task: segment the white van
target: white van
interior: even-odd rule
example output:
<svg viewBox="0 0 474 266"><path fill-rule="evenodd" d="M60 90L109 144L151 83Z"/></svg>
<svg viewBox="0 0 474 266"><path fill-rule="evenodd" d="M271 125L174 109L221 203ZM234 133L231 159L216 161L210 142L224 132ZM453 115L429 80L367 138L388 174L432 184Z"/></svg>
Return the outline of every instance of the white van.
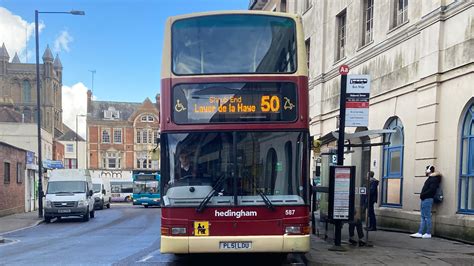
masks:
<svg viewBox="0 0 474 266"><path fill-rule="evenodd" d="M111 198L111 192L110 181L100 178L92 178L93 187L94 195L94 202L95 200L94 207L96 209L103 209L105 205L108 208L110 208Z"/></svg>
<svg viewBox="0 0 474 266"><path fill-rule="evenodd" d="M51 219L56 217L77 216L83 217L83 221L87 221L95 216L94 207L93 189L92 180L88 170L84 169L57 169L51 171L51 176L48 181L44 209L44 218L45 222L50 223Z"/></svg>

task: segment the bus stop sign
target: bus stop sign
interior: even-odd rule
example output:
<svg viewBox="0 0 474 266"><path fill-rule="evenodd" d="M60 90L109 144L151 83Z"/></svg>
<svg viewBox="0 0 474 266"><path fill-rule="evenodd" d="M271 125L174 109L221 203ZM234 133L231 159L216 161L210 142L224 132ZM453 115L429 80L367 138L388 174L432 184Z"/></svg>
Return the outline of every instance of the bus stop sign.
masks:
<svg viewBox="0 0 474 266"><path fill-rule="evenodd" d="M349 72L349 66L347 65L342 65L339 67L339 71L340 75L347 75Z"/></svg>

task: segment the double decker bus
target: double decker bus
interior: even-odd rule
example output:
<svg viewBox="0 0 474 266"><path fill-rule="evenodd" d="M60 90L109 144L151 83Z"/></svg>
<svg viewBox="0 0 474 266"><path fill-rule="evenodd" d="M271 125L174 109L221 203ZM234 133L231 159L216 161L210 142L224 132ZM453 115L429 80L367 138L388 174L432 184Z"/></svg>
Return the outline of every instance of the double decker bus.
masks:
<svg viewBox="0 0 474 266"><path fill-rule="evenodd" d="M308 72L301 18L296 15L270 12L239 11L191 14L169 18L166 25L163 55L161 96L161 190L162 194L161 241L161 252L178 254L195 253L270 252L281 253L308 252L310 243L309 212L309 165Z"/></svg>
<svg viewBox="0 0 474 266"><path fill-rule="evenodd" d="M134 172L132 176L133 180L133 205L141 205L147 208L150 206L160 206L160 174L157 172Z"/></svg>

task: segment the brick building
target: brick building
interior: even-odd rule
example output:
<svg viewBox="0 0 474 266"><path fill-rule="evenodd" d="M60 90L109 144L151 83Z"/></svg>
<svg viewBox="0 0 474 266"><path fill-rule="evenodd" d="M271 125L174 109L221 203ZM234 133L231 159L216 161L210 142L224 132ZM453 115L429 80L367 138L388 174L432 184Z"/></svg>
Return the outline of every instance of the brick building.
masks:
<svg viewBox="0 0 474 266"><path fill-rule="evenodd" d="M25 178L26 156L26 151L11 145L4 142L0 142L0 217L11 214L24 212L25 208Z"/></svg>
<svg viewBox="0 0 474 266"><path fill-rule="evenodd" d="M159 169L159 162L156 158L152 158L152 150L158 146L156 141L159 136L159 96L156 97L157 103L152 103L148 98L142 103L119 102L105 101L92 101L92 92L88 91L87 137L88 149L88 165L90 170L155 170Z"/></svg>

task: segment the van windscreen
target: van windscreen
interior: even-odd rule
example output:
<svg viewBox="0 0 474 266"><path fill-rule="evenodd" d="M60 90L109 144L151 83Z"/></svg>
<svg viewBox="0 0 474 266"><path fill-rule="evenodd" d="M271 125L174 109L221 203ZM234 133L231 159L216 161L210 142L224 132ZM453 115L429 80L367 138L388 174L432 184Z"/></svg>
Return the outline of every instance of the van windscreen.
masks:
<svg viewBox="0 0 474 266"><path fill-rule="evenodd" d="M85 193L86 191L86 183L83 181L53 181L48 183L47 194L51 194L70 193Z"/></svg>

